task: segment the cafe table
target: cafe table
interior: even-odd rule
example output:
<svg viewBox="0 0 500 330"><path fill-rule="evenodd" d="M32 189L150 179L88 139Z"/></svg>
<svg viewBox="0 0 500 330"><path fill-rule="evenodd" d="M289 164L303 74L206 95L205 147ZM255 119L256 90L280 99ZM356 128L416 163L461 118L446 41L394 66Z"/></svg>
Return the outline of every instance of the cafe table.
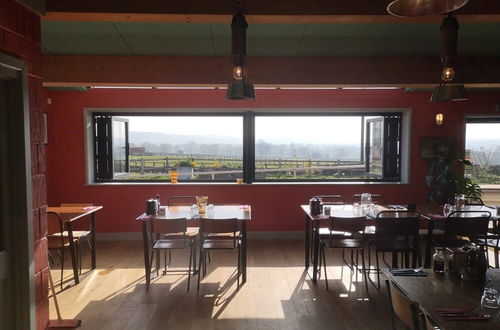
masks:
<svg viewBox="0 0 500 330"><path fill-rule="evenodd" d="M436 311L436 309L475 309L479 307L482 293L482 286L475 282L466 282L462 280L457 276L451 273L447 272L440 274L433 273L431 269L423 269L428 273L428 277L406 276L394 276L388 269L382 270L387 277L391 281L403 292L411 299L418 303L421 308L425 311L442 330L469 329L500 329L500 316L498 312L488 320L474 321L467 320L453 321L443 319Z"/></svg>
<svg viewBox="0 0 500 330"><path fill-rule="evenodd" d="M68 233L68 238L70 246L70 252L75 284L79 284L79 276L76 257L76 249L73 237L73 223L90 215L90 228L91 236L90 234L91 254L91 269L96 269L95 231L96 212L104 208L101 206L84 206L86 207L78 206L62 206L60 207L47 207L47 212L55 212L59 214L64 222L66 230Z"/></svg>
<svg viewBox="0 0 500 330"><path fill-rule="evenodd" d="M145 271L147 287L149 287L151 278L150 251L151 248L149 240L148 229L148 224L150 220L163 220L167 221L173 219L185 218L193 225L199 223L199 216L191 217L191 206L161 206L166 209L164 214L147 215L144 213L137 217L136 221L140 222L142 226L143 237L144 257ZM207 214L202 217L208 219L229 219L236 218L240 224L242 252L241 251L242 267L242 283L246 283L247 275L247 224L251 219L251 207L246 205L215 205L211 211L207 210Z"/></svg>
<svg viewBox="0 0 500 330"><path fill-rule="evenodd" d="M432 255L432 251L433 231L436 226L437 222L442 222L446 219L443 215L443 206L436 204L424 204L422 205L417 205L417 210L420 213L423 220L428 222L427 229L428 227L428 233L426 239L426 245L424 263L424 267L429 268L431 265ZM456 215L459 217L478 216L478 212L490 212L492 221L498 221L500 216L496 215L496 210L494 207L485 205L466 205L463 211L473 211L477 213L460 213Z"/></svg>
<svg viewBox="0 0 500 330"><path fill-rule="evenodd" d="M311 254L312 254L312 265L313 269L312 274L312 282L317 283L319 271L318 267L319 259L319 242L320 238L319 231L321 220L328 219L328 216L314 216L311 214L309 205L301 205L301 208L305 214L305 269L309 270ZM344 204L340 205L327 205L330 209L330 216L346 218L354 218L360 216L359 211L354 209L353 204ZM379 211L390 210L386 206L377 205ZM369 225L370 217L367 215L367 224ZM310 252L312 247L312 253Z"/></svg>

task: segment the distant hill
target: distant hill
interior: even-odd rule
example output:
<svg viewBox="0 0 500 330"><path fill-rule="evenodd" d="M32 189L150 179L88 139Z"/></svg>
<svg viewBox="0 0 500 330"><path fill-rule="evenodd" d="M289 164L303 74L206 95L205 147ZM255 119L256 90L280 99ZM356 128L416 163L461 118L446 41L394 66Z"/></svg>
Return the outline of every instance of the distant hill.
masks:
<svg viewBox="0 0 500 330"><path fill-rule="evenodd" d="M203 135L188 135L172 134L168 134L153 132L147 132L129 131L129 142L135 145L141 145L146 143L160 145L166 143L175 145L180 144L184 144L188 143L192 141L200 143L209 144L242 144L242 139L234 138L230 137Z"/></svg>

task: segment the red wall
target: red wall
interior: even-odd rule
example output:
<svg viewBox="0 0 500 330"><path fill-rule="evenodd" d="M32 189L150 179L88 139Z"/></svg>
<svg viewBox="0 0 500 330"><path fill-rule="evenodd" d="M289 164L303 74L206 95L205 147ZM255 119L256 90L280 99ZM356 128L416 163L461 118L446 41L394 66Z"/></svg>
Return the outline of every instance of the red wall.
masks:
<svg viewBox="0 0 500 330"><path fill-rule="evenodd" d="M41 73L40 20L38 16L15 1L9 0L0 0L0 52L22 59L28 66L29 99L30 121L32 179L33 193L33 222L35 281L35 296L37 329L45 329L48 324L48 278L46 228L46 197L45 174L45 148L42 142L41 116L43 105L43 94Z"/></svg>
<svg viewBox="0 0 500 330"><path fill-rule="evenodd" d="M46 96L51 98L52 104L46 107L49 114L49 143L47 147L47 173L48 201L51 206L64 202L92 202L105 208L98 218L98 232L128 232L139 231L140 227L134 220L144 209L144 200L158 193L165 199L170 195L207 195L212 203L242 203L252 205L252 220L248 230L259 231L297 231L303 229L303 216L298 206L306 202L314 194L341 194L348 197L355 193L368 192L384 194L390 203L424 202L428 191L423 179L428 165L418 157L421 136L442 136L453 135L463 141L464 129L464 114L492 113L500 100L500 93L484 92L470 93L471 101L461 102L429 103L430 92L406 92L399 90L316 90L257 90L257 102L225 101L225 90L106 90L99 89L86 92L64 91L47 91ZM85 186L83 119L84 107L99 108L315 108L413 108L411 172L411 183L403 185L315 184L259 184L247 185L225 184L195 184L119 185ZM434 125L434 117L439 111L445 115L445 124L441 127Z"/></svg>

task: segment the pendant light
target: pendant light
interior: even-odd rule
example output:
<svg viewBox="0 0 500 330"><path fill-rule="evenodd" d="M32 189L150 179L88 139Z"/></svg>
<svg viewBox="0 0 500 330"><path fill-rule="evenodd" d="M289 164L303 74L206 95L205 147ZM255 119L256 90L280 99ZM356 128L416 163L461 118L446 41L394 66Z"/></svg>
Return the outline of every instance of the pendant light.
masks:
<svg viewBox="0 0 500 330"><path fill-rule="evenodd" d="M231 42L232 40L232 81L228 86L226 97L229 100L255 100L255 93L254 86L248 82L245 63L246 57L246 31L248 27L248 24L243 13L241 2L237 0L236 5L236 11L232 19L231 25L232 37Z"/></svg>
<svg viewBox="0 0 500 330"><path fill-rule="evenodd" d="M441 58L442 68L441 75L442 83L438 86L434 88L430 101L432 102L437 101L462 101L468 99L464 85L446 85L449 83L455 78L455 71L454 64L457 54L457 44L459 24L456 18L449 13L443 20L442 24L440 27L442 43L442 51Z"/></svg>
<svg viewBox="0 0 500 330"><path fill-rule="evenodd" d="M388 5L387 8L388 13L394 16L401 17L413 17L429 15L438 15L448 13L456 10L468 3L468 0L395 0Z"/></svg>

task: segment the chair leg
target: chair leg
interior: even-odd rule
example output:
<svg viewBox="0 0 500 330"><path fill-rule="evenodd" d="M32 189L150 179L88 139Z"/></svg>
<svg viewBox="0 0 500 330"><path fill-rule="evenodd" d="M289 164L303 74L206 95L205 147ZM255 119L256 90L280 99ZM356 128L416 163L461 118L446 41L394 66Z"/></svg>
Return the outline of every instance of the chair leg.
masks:
<svg viewBox="0 0 500 330"><path fill-rule="evenodd" d="M495 264L495 268L499 268L500 267L499 264L500 264L499 259L499 255L500 249L497 247L495 247L494 250Z"/></svg>
<svg viewBox="0 0 500 330"><path fill-rule="evenodd" d="M390 289L390 285L389 280L385 280L386 288L389 301L389 308L391 320L392 329L395 330L396 330L394 317L394 313L391 296Z"/></svg>
<svg viewBox="0 0 500 330"><path fill-rule="evenodd" d="M323 264L325 275L325 280L326 290L329 291L328 281L327 274L326 259L326 255L324 245L322 245L320 250L321 254L320 259L322 258L323 262ZM321 269L320 270L321 272Z"/></svg>
<svg viewBox="0 0 500 330"><path fill-rule="evenodd" d="M190 250L189 262L188 275L188 280L187 291L189 291L190 287L191 270L192 266L193 256L193 246L191 243Z"/></svg>
<svg viewBox="0 0 500 330"><path fill-rule="evenodd" d="M165 250L164 253L164 268L163 275L166 275L167 273L167 250ZM169 255L170 253L170 248L168 251Z"/></svg>
<svg viewBox="0 0 500 330"><path fill-rule="evenodd" d="M61 251L61 265L60 280L60 284L61 292L63 289L63 279L64 263L64 248L62 248Z"/></svg>
<svg viewBox="0 0 500 330"><path fill-rule="evenodd" d="M376 266L377 282L377 290L380 291L380 271L379 260L378 253L379 252L375 251L376 261Z"/></svg>
<svg viewBox="0 0 500 330"><path fill-rule="evenodd" d="M237 276L237 289L239 292L240 284L240 278L241 268L240 270L241 264L241 245L238 245L237 254L238 261Z"/></svg>
<svg viewBox="0 0 500 330"><path fill-rule="evenodd" d="M367 272L365 268L364 250L364 249L365 248L361 249L362 266L362 270L364 277L365 286L367 293L368 291L368 285Z"/></svg>
<svg viewBox="0 0 500 330"><path fill-rule="evenodd" d="M200 249L199 261L198 272L198 278L197 287L197 291L199 291L200 287L200 281L202 270L202 265L204 257L204 250Z"/></svg>

